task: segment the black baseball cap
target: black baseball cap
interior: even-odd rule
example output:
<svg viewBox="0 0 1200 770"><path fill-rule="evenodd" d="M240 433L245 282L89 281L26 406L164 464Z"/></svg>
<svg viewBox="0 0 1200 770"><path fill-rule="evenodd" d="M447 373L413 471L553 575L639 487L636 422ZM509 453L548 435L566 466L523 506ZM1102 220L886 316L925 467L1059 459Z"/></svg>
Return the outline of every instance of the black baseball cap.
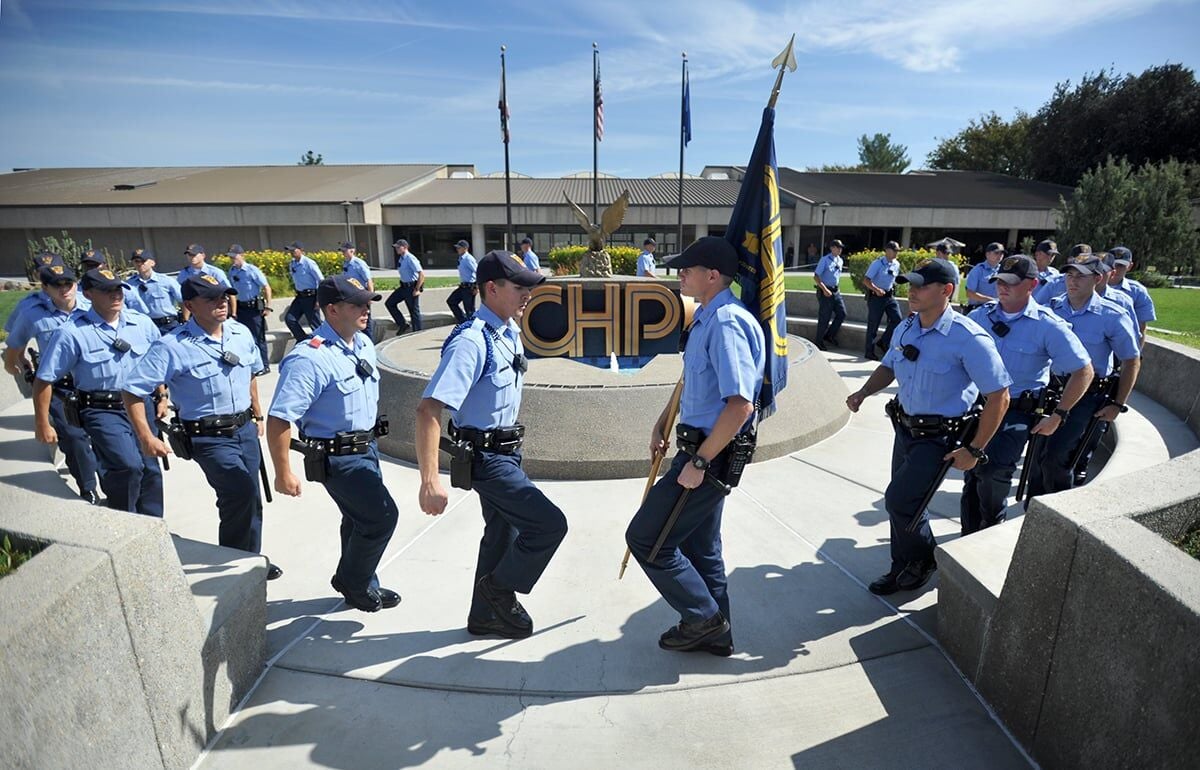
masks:
<svg viewBox="0 0 1200 770"><path fill-rule="evenodd" d="M129 287L112 271L104 267L97 267L85 272L80 283L81 288L86 291L90 289L109 290L117 288L129 289Z"/></svg>
<svg viewBox="0 0 1200 770"><path fill-rule="evenodd" d="M404 239L399 239L393 243L393 247L397 247L402 246L408 247L409 245L408 241Z"/></svg>
<svg viewBox="0 0 1200 770"><path fill-rule="evenodd" d="M38 275L41 282L49 285L68 283L74 283L77 279L75 272L68 267L61 260L57 263L38 268Z"/></svg>
<svg viewBox="0 0 1200 770"><path fill-rule="evenodd" d="M830 242L829 247L831 248L835 246L844 249L844 243L839 239L835 239Z"/></svg>
<svg viewBox="0 0 1200 770"><path fill-rule="evenodd" d="M479 285L488 281L507 280L524 287L531 287L539 285L545 281L546 277L540 273L530 270L526 267L523 259L505 250L493 250L484 255L478 262L476 272L476 280Z"/></svg>
<svg viewBox="0 0 1200 770"><path fill-rule="evenodd" d="M886 250L899 251L900 249L899 245L896 241L892 240L885 243L884 248Z"/></svg>
<svg viewBox="0 0 1200 770"><path fill-rule="evenodd" d="M951 253L950 245L945 242L938 242L935 247L935 253L938 252L947 254Z"/></svg>
<svg viewBox="0 0 1200 770"><path fill-rule="evenodd" d="M1133 256L1131 250L1123 246L1117 246L1110 250L1115 265L1131 265L1133 261Z"/></svg>
<svg viewBox="0 0 1200 770"><path fill-rule="evenodd" d="M37 254L34 258L35 267L40 268L49 267L55 265L64 265L65 263L61 255L50 252L44 252Z"/></svg>
<svg viewBox="0 0 1200 770"><path fill-rule="evenodd" d="M1070 260L1063 268L1063 272L1073 269L1084 274L1105 275L1110 271L1110 267L1106 263L1104 257L1098 254L1087 253L1078 255Z"/></svg>
<svg viewBox="0 0 1200 770"><path fill-rule="evenodd" d="M230 246L227 252L227 254L231 255L236 254L241 254L245 253L244 248L239 244L234 243Z"/></svg>
<svg viewBox="0 0 1200 770"><path fill-rule="evenodd" d="M991 242L985 249L985 253L996 252L1005 253L1006 249L1004 245L998 242Z"/></svg>
<svg viewBox="0 0 1200 770"><path fill-rule="evenodd" d="M299 249L304 252L305 248L303 243L299 241L294 241L287 245L286 250L290 251L294 249Z"/></svg>
<svg viewBox="0 0 1200 770"><path fill-rule="evenodd" d="M527 237L521 238L520 244L533 246L533 242L531 238Z"/></svg>
<svg viewBox="0 0 1200 770"><path fill-rule="evenodd" d="M229 295L237 295L237 290L222 283L212 275L203 273L190 276L182 283L181 288L182 299L186 301L198 298L214 299Z"/></svg>
<svg viewBox="0 0 1200 770"><path fill-rule="evenodd" d="M466 240L460 240L454 244L455 248L461 248L469 250L470 246Z"/></svg>
<svg viewBox="0 0 1200 770"><path fill-rule="evenodd" d="M899 275L896 279L896 283L909 283L915 286L923 286L933 283L958 285L960 281L959 269L951 262L940 258L932 258L921 263L912 271Z"/></svg>
<svg viewBox="0 0 1200 770"><path fill-rule="evenodd" d="M733 246L721 236L705 236L696 240L681 253L667 259L664 265L676 269L697 266L718 270L723 276L736 276L739 262L737 253Z"/></svg>
<svg viewBox="0 0 1200 770"><path fill-rule="evenodd" d="M352 243L348 241L344 241L339 244L339 248L344 250L349 249L356 249L356 246Z"/></svg>
<svg viewBox="0 0 1200 770"><path fill-rule="evenodd" d="M202 245L195 243L191 244L185 249L184 254L190 256L201 254L206 254L206 250Z"/></svg>
<svg viewBox="0 0 1200 770"><path fill-rule="evenodd" d="M996 273L988 279L989 283L1000 281L1010 285L1016 284L1028 279L1036 280L1038 276L1038 271L1036 263L1031 257L1021 254L1017 254L1008 257L1001 262Z"/></svg>
<svg viewBox="0 0 1200 770"><path fill-rule="evenodd" d="M371 292L356 278L342 274L337 274L323 279L316 290L317 302L320 307L340 302L362 305L381 299L381 295Z"/></svg>
<svg viewBox="0 0 1200 770"><path fill-rule="evenodd" d="M656 240L652 237L648 237L643 241L643 245L657 245Z"/></svg>
<svg viewBox="0 0 1200 770"><path fill-rule="evenodd" d="M1037 244L1034 250L1035 252L1041 252L1052 255L1060 255L1056 245L1056 242L1052 240L1043 240Z"/></svg>
<svg viewBox="0 0 1200 770"><path fill-rule="evenodd" d="M134 253L131 257L131 261L135 262L148 260L152 261L156 261L156 257L153 250L143 249Z"/></svg>
<svg viewBox="0 0 1200 770"><path fill-rule="evenodd" d="M96 253L94 249L89 249L90 255L86 254L80 257L80 265L83 266L87 265L100 266L105 264L104 258Z"/></svg>
<svg viewBox="0 0 1200 770"><path fill-rule="evenodd" d="M1072 246L1068 254L1068 258L1073 258L1082 254L1090 254L1094 252L1092 248L1089 244L1083 243Z"/></svg>

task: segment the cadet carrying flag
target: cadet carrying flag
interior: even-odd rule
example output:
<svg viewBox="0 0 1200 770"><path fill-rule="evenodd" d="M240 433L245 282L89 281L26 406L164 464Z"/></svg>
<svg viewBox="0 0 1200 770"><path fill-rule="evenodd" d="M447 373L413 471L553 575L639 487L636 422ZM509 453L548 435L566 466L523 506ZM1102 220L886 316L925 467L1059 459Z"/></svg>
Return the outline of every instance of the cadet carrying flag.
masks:
<svg viewBox="0 0 1200 770"><path fill-rule="evenodd" d="M774 413L776 396L787 384L787 355L785 299L779 194L777 182L778 172L773 139L774 109L768 106L764 111L760 129L726 233L726 239L737 249L740 264L738 278L741 288L741 301L762 325L766 346L766 362L762 389L759 395L760 420Z"/></svg>

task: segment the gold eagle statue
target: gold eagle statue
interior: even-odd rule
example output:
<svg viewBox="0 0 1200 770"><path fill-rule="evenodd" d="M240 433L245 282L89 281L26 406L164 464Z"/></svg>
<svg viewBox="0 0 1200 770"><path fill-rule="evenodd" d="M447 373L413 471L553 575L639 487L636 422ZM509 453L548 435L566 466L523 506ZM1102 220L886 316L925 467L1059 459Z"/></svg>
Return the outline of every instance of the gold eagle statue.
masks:
<svg viewBox="0 0 1200 770"><path fill-rule="evenodd" d="M580 272L581 276L607 277L612 276L611 259L605 250L605 243L608 237L619 228L622 224L630 203L630 192L626 189L613 203L604 210L599 223L592 223L587 213L570 199L564 189L564 196L577 220L589 237L590 254L585 255L581 261Z"/></svg>

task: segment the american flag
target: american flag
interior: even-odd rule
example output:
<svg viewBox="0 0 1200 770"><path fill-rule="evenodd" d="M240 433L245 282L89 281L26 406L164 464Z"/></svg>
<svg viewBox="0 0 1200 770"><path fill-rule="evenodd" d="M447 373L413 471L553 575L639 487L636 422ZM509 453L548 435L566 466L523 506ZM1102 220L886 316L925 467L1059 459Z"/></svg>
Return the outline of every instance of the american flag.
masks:
<svg viewBox="0 0 1200 770"><path fill-rule="evenodd" d="M594 86L595 126L595 137L597 141L602 141L604 130L604 123L603 102L599 63L597 58L596 64Z"/></svg>
<svg viewBox="0 0 1200 770"><path fill-rule="evenodd" d="M510 115L507 103L506 92L506 81L503 62L502 59L502 73L498 104L500 116L500 125L502 142L506 144L510 143L510 136L509 121Z"/></svg>

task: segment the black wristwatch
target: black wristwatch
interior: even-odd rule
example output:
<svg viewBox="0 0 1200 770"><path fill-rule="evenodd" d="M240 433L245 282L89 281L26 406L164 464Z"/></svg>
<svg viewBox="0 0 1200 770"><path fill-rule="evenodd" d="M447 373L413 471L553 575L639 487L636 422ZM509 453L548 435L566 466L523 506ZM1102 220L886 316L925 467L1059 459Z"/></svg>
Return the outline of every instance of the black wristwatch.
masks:
<svg viewBox="0 0 1200 770"><path fill-rule="evenodd" d="M702 471L706 471L710 466L710 462L704 458L698 455L694 455L689 463L695 468Z"/></svg>
<svg viewBox="0 0 1200 770"><path fill-rule="evenodd" d="M986 464L989 459L984 449L975 447L969 444L964 447L976 460L978 464Z"/></svg>
<svg viewBox="0 0 1200 770"><path fill-rule="evenodd" d="M1065 422L1069 416L1070 411L1065 409L1060 408L1056 408L1053 410L1053 414L1058 415Z"/></svg>
<svg viewBox="0 0 1200 770"><path fill-rule="evenodd" d="M1120 413L1125 413L1129 411L1129 407L1126 404L1114 402L1113 405L1118 407Z"/></svg>

